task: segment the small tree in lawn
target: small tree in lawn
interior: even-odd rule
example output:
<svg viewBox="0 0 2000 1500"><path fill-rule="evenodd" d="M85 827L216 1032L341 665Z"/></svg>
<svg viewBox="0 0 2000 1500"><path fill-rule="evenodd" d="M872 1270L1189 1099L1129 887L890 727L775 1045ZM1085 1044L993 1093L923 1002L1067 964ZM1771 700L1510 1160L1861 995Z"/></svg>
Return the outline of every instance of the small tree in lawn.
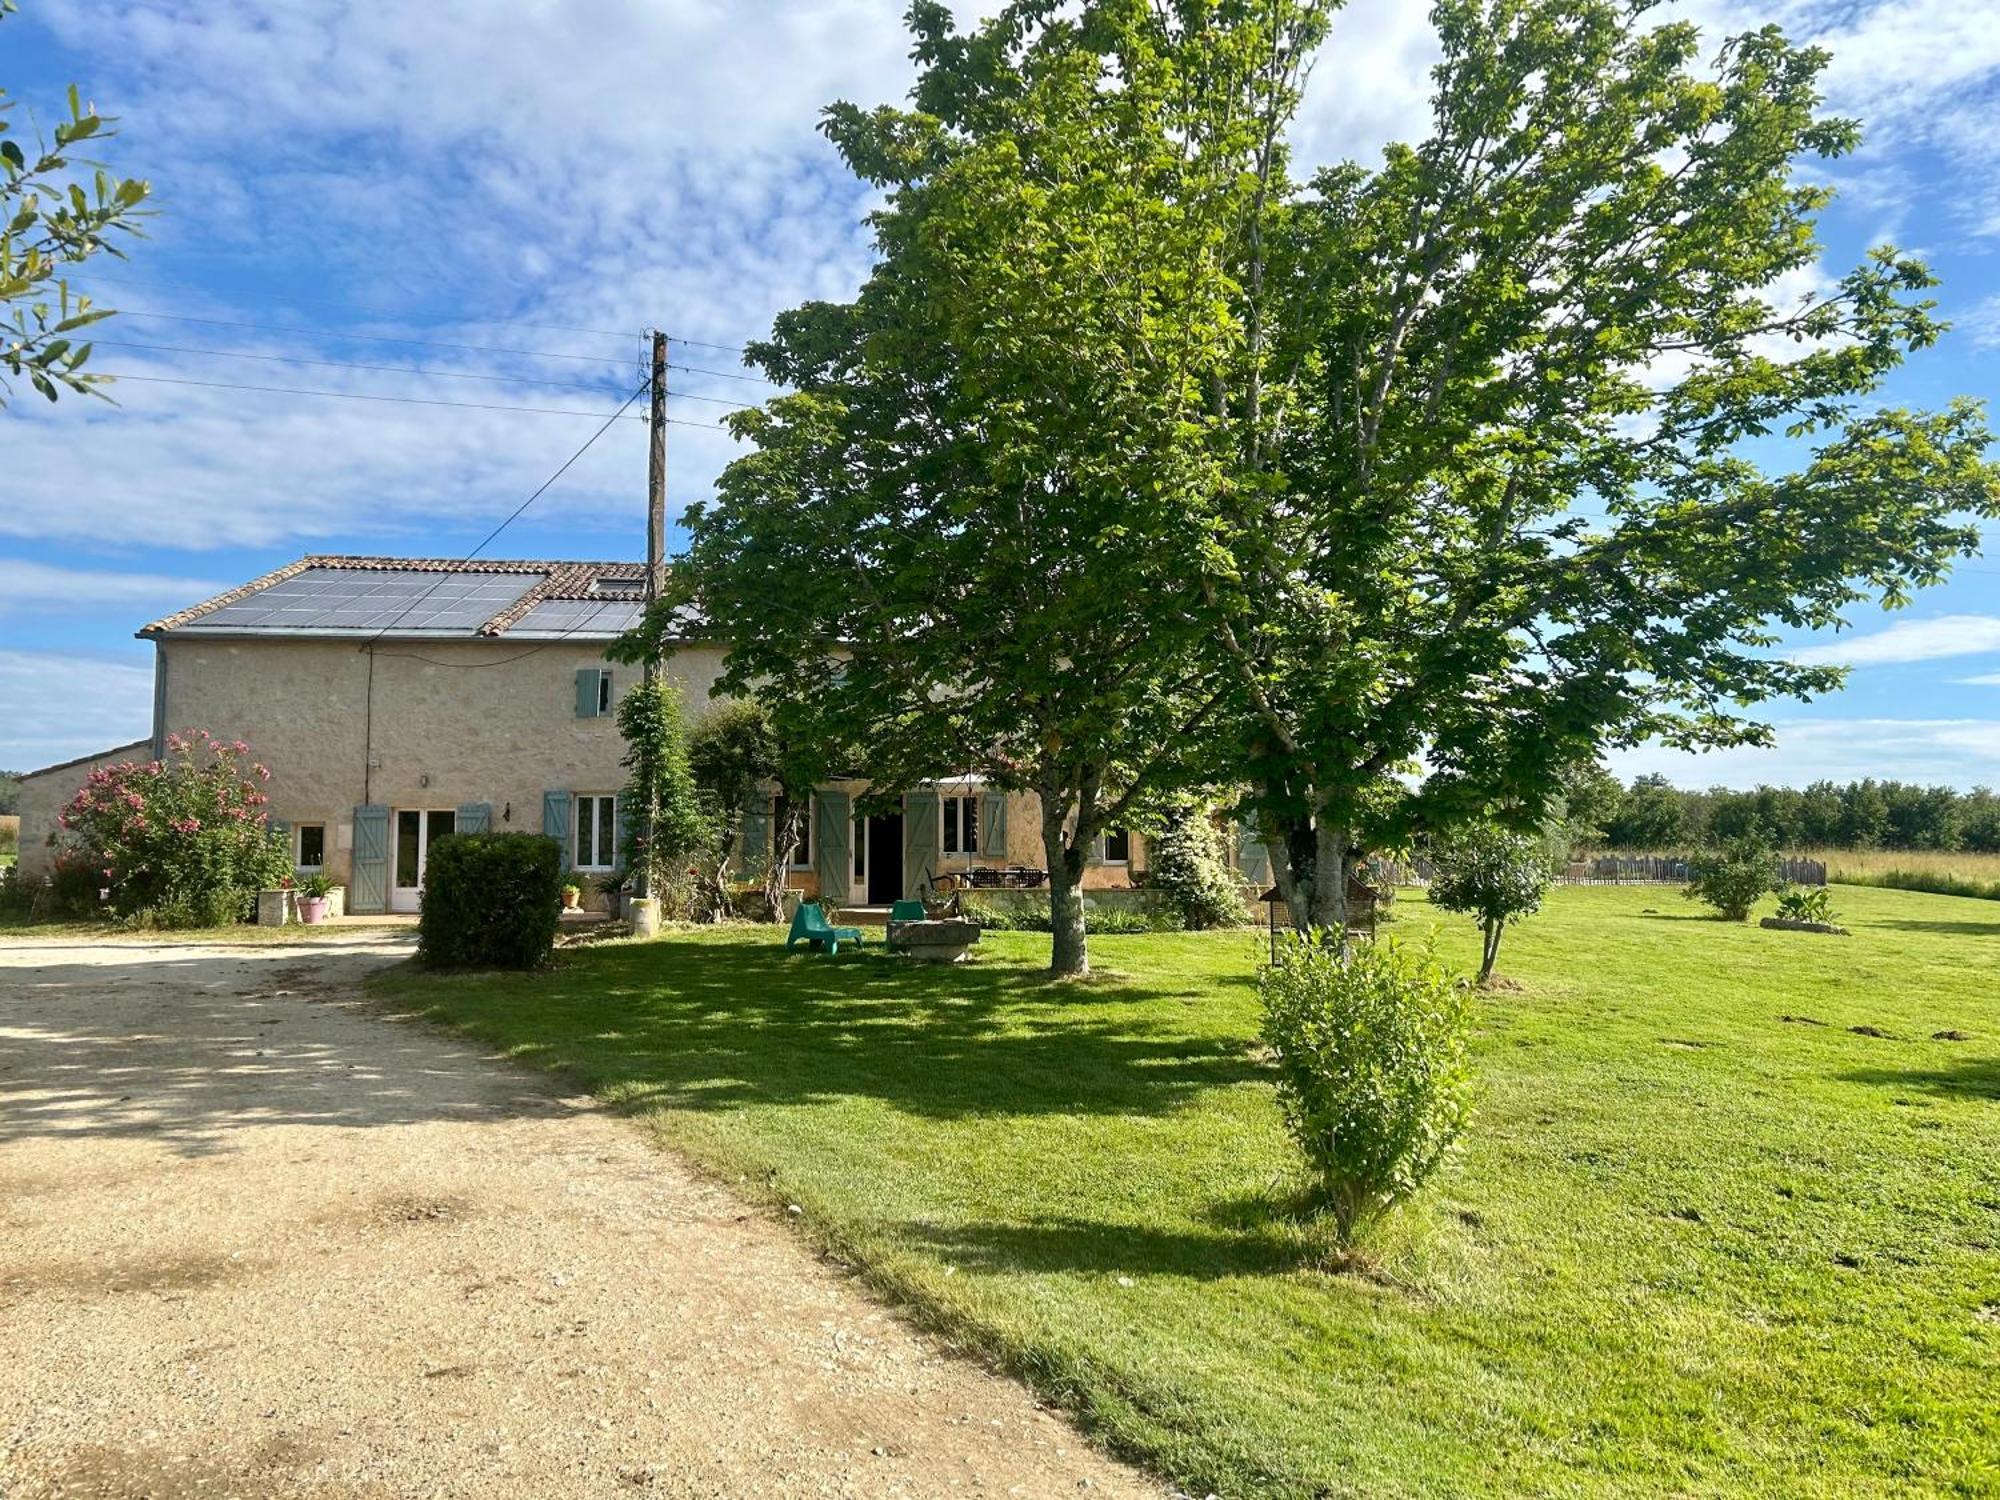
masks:
<svg viewBox="0 0 2000 1500"><path fill-rule="evenodd" d="M1491 823L1470 825L1432 848L1434 870L1428 893L1431 904L1442 910L1472 916L1482 930L1482 960L1477 982L1485 985L1491 979L1505 926L1540 909L1552 876L1552 851L1546 834L1522 834Z"/></svg>
<svg viewBox="0 0 2000 1500"><path fill-rule="evenodd" d="M286 839L268 826L268 768L250 761L247 743L221 741L199 730L168 736L166 760L122 763L93 771L58 816L58 859L65 864L87 863L110 889L112 908L120 914L163 927L199 927L247 920L254 911L258 891L279 885L292 874Z"/></svg>
<svg viewBox="0 0 2000 1500"><path fill-rule="evenodd" d="M690 767L680 690L662 673L626 694L618 705L617 720L627 747L622 763L629 774L624 793L624 858L639 890L662 901L662 910L700 911L692 896L703 865L712 858L717 823L701 796Z"/></svg>
<svg viewBox="0 0 2000 1500"><path fill-rule="evenodd" d="M1278 1066L1278 1096L1288 1127L1306 1158L1342 1249L1349 1250L1371 1222L1416 1191L1437 1169L1471 1117L1472 1076L1466 1050L1470 1016L1466 986L1430 954L1387 939L1356 945L1343 954L1340 945L1313 935L1291 937L1278 962L1260 969L1258 987L1264 1013L1262 1032Z"/></svg>
<svg viewBox="0 0 2000 1500"><path fill-rule="evenodd" d="M1778 855L1760 831L1753 831L1694 857L1690 862L1691 878L1683 893L1686 898L1701 900L1715 908L1721 918L1732 921L1745 921L1759 899L1781 887L1783 880Z"/></svg>

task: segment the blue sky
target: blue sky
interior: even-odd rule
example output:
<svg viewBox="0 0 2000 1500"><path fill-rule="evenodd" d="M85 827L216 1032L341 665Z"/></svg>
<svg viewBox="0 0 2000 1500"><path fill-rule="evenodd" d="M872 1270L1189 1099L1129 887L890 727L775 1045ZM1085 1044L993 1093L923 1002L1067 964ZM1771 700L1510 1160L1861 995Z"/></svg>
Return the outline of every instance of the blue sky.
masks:
<svg viewBox="0 0 2000 1500"><path fill-rule="evenodd" d="M641 328L676 333L670 449L670 497L676 510L705 495L733 445L708 423L756 393L730 351L799 299L848 295L866 269L865 195L813 127L826 101L900 99L910 79L897 0L430 0L422 6L357 7L346 1L26 0L0 27L0 79L23 105L52 111L71 80L123 129L102 155L153 184L158 215L128 261L77 281L126 315L104 325L95 364L151 379L120 384L116 404L19 398L0 420L0 766L32 767L136 737L150 715L150 649L131 635L145 621L310 551L460 555L590 435L601 415L638 385ZM1869 124L1865 150L1824 170L1842 192L1825 225L1827 278L1886 238L1929 257L1954 334L1896 378L1886 399L1914 405L2000 388L2000 31L1991 0L1703 0L1675 5L1711 37L1771 21L1830 48L1829 103ZM1864 609L1844 636L1795 647L1857 664L1847 690L1815 704L1775 706L1779 748L1690 758L1646 747L1617 758L1620 773L1660 769L1693 784L1887 775L1969 784L2000 781L2000 559L1977 558L1895 617ZM1383 142L1423 131L1431 40L1416 0L1355 0L1338 16L1295 135L1304 162L1375 158ZM621 421L491 550L494 555L632 558L643 550L644 428ZM388 402L218 389L220 383L403 398Z"/></svg>

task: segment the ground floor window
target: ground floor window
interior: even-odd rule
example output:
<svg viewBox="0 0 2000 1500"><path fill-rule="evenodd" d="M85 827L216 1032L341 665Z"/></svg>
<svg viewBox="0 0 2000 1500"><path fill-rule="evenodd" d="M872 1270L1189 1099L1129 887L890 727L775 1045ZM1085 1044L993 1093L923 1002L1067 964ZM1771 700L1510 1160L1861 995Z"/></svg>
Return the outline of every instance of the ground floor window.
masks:
<svg viewBox="0 0 2000 1500"><path fill-rule="evenodd" d="M296 867L301 870L321 870L325 863L325 824L308 823L297 825Z"/></svg>
<svg viewBox="0 0 2000 1500"><path fill-rule="evenodd" d="M796 870L807 870L813 868L812 849L812 825L813 811L810 796L802 805L782 796L774 798L772 825L772 852L775 857L779 839L786 820L796 808L800 817L797 843L789 868Z"/></svg>
<svg viewBox="0 0 2000 1500"><path fill-rule="evenodd" d="M580 870L611 870L616 862L616 833L615 796L607 794L578 794L576 798L576 817L574 867Z"/></svg>
<svg viewBox="0 0 2000 1500"><path fill-rule="evenodd" d="M942 849L945 854L976 854L979 848L978 799L976 795L952 795L943 798L943 816Z"/></svg>
<svg viewBox="0 0 2000 1500"><path fill-rule="evenodd" d="M1102 861L1108 864L1126 864L1130 862L1131 838L1129 830L1120 828L1107 830L1102 839Z"/></svg>

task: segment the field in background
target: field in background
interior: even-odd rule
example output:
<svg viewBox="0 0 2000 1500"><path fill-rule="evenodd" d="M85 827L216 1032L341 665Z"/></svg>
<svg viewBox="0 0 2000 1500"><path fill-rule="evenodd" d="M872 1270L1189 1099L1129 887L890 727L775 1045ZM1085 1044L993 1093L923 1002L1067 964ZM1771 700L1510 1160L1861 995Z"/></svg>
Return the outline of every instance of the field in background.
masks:
<svg viewBox="0 0 2000 1500"><path fill-rule="evenodd" d="M1940 894L2000 901L2000 853L1901 851L1825 851L1812 851L1812 856L1826 861L1830 883L1925 891Z"/></svg>
<svg viewBox="0 0 2000 1500"><path fill-rule="evenodd" d="M19 815L0 815L0 866L10 865L15 862L18 849L20 826Z"/></svg>

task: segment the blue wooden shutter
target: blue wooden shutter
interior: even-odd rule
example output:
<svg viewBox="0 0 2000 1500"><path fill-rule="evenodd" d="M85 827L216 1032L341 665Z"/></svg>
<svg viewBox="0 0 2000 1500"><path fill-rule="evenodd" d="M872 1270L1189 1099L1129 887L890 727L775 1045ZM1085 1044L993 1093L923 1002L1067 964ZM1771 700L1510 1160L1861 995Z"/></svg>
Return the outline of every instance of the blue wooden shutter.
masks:
<svg viewBox="0 0 2000 1500"><path fill-rule="evenodd" d="M601 669L593 667L576 669L575 678L575 716L579 718L594 718L599 716L599 706Z"/></svg>
<svg viewBox="0 0 2000 1500"><path fill-rule="evenodd" d="M1245 881L1258 887L1260 891L1268 887L1272 879L1272 868L1268 850L1255 822L1244 822L1238 828L1238 856L1240 873Z"/></svg>
<svg viewBox="0 0 2000 1500"><path fill-rule="evenodd" d="M988 790L981 796L979 805L978 854L982 860L997 863L1005 863L1007 850L1006 835L1006 793Z"/></svg>
<svg viewBox="0 0 2000 1500"><path fill-rule="evenodd" d="M908 793L905 798L904 830L903 899L918 899L925 893L939 863L941 811L941 797L936 790Z"/></svg>
<svg viewBox="0 0 2000 1500"><path fill-rule="evenodd" d="M462 804L455 811L455 831L459 833L485 833L490 831L492 814L490 803L479 802Z"/></svg>
<svg viewBox="0 0 2000 1500"><path fill-rule="evenodd" d="M377 912L386 909L387 889L388 837L390 809L384 805L356 806L353 814L354 842L348 909L361 912Z"/></svg>
<svg viewBox="0 0 2000 1500"><path fill-rule="evenodd" d="M566 790L549 790L544 793L541 833L557 840L561 853L561 867L566 872L571 868L573 852L570 835L573 794Z"/></svg>
<svg viewBox="0 0 2000 1500"><path fill-rule="evenodd" d="M847 903L850 894L851 826L850 798L844 791L821 791L816 798L814 850L819 893L822 900L836 905Z"/></svg>

